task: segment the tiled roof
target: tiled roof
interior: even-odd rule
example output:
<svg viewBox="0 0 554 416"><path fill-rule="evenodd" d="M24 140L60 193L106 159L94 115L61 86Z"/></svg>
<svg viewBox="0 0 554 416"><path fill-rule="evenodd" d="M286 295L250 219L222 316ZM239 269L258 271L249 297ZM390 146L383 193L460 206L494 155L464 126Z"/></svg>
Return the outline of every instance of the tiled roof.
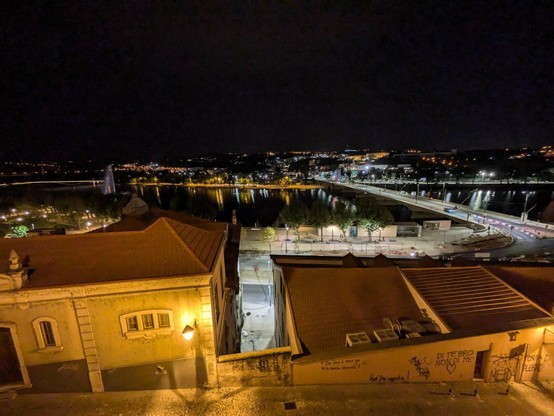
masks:
<svg viewBox="0 0 554 416"><path fill-rule="evenodd" d="M187 250L201 262L206 268L206 270L211 270L219 249L224 233L222 232L215 232L209 231L186 224L170 219L165 219L166 223L171 227L183 242L186 250Z"/></svg>
<svg viewBox="0 0 554 416"><path fill-rule="evenodd" d="M427 302L452 329L473 328L492 330L504 327L511 322L548 317L545 313L499 279L481 267L454 267L448 268L439 268L413 269L402 269L403 273Z"/></svg>
<svg viewBox="0 0 554 416"><path fill-rule="evenodd" d="M552 312L554 308L554 266L548 265L539 267L503 266L488 266L487 264L486 268L507 283L544 308L548 311Z"/></svg>
<svg viewBox="0 0 554 416"><path fill-rule="evenodd" d="M284 272L290 298L297 332L307 352L313 354L329 348L337 348L345 345L347 333L364 332L372 336L373 330L383 328L383 318L392 318L407 317L417 320L422 317L420 310L410 293L398 269L394 268L359 268L347 269L325 268L291 268L285 267Z"/></svg>
<svg viewBox="0 0 554 416"><path fill-rule="evenodd" d="M15 250L23 261L30 269L30 282L23 288L35 288L94 283L133 279L200 274L210 272L224 237L224 232L211 232L199 229L193 226L162 218L144 230L140 231L23 238L19 239L3 239L0 243L0 259L5 259L5 264L0 265L0 271L7 267L7 261L11 249Z"/></svg>
<svg viewBox="0 0 554 416"><path fill-rule="evenodd" d="M169 211L164 210L154 207L150 207L147 213L138 217L134 216L128 216L115 223L109 225L104 229L98 229L91 233L110 232L135 231L144 230L160 218L168 218L186 224L192 225L199 228L210 231L225 231L228 223L211 221L186 214L181 212Z"/></svg>

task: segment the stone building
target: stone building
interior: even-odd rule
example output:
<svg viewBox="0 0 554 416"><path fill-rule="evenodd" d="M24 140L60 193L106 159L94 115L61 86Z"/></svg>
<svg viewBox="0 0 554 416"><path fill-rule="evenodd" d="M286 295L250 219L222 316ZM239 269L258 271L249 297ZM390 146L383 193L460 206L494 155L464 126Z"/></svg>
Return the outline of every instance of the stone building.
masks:
<svg viewBox="0 0 554 416"><path fill-rule="evenodd" d="M96 391L218 386L217 356L234 352L240 342L237 321L239 317L236 299L236 255L229 225L205 221L186 216L174 218L161 211L149 212L136 216L130 215L102 232L88 234L0 240L0 390L27 388L37 392ZM226 256L232 260L227 265Z"/></svg>

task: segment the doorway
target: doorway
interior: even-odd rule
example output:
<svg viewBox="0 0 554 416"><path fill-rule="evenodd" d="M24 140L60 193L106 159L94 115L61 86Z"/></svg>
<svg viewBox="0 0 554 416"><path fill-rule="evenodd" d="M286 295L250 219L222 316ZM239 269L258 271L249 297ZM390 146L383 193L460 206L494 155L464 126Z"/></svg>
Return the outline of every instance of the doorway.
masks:
<svg viewBox="0 0 554 416"><path fill-rule="evenodd" d="M485 371L486 358L487 356L488 350L484 350L482 351L478 351L475 358L475 363L473 379L484 379Z"/></svg>
<svg viewBox="0 0 554 416"><path fill-rule="evenodd" d="M21 371L21 367L15 345L10 328L8 327L0 327L0 389L5 385L24 384L24 379Z"/></svg>

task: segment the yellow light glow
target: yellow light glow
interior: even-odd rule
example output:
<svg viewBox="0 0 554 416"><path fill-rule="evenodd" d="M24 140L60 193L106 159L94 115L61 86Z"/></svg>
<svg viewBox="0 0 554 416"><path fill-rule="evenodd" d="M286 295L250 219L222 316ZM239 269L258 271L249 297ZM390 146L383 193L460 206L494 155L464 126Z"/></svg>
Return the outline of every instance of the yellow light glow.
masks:
<svg viewBox="0 0 554 416"><path fill-rule="evenodd" d="M187 325L184 329L182 334L185 340L189 341L193 338L194 334L194 329L189 325Z"/></svg>

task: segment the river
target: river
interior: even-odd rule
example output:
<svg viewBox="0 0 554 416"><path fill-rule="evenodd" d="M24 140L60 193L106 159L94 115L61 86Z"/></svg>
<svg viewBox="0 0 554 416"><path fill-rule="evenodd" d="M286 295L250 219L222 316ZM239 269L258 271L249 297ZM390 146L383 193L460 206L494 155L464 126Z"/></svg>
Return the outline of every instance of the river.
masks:
<svg viewBox="0 0 554 416"><path fill-rule="evenodd" d="M210 188L163 185L159 186L129 185L124 189L136 193L148 202L156 204L162 208L169 209L173 198L193 199L198 198L207 199L213 206L217 207L217 220L230 221L232 209L236 209L238 219L243 225L251 226L257 223L261 226L273 225L282 207L293 199L299 199L308 205L316 199L331 204L334 197L328 188L304 190L264 189ZM537 219L539 215L548 205L553 197L554 191L551 186L536 186L528 185L520 185L481 187L447 186L445 200L454 204L465 204L475 208L486 209L511 215L519 216L524 208L529 211L529 219ZM444 198L442 185L425 184L419 187L420 197L428 196L438 199ZM405 186L402 190L415 196L416 186ZM400 221L406 218L395 218ZM402 188L397 186L398 191Z"/></svg>

